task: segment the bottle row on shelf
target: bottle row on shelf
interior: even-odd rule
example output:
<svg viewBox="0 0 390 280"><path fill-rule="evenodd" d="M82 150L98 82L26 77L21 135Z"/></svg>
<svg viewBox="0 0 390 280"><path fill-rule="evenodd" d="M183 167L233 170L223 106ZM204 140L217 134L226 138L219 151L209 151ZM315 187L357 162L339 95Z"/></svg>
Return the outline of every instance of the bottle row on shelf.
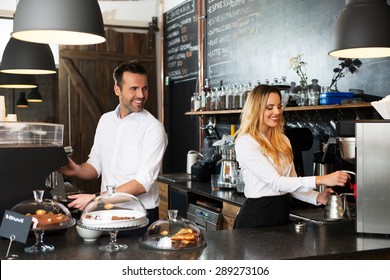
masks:
<svg viewBox="0 0 390 280"><path fill-rule="evenodd" d="M211 88L209 84L209 79L206 78L203 89L200 93L195 92L191 98L191 111L194 112L203 111L226 110L242 109L247 99L250 92L256 85L255 83L249 82L245 85L236 83L233 85L223 86L221 80L221 85L218 87ZM296 102L296 106L313 105L319 105L319 95L321 91L321 88L318 84L318 80L314 79L307 89L300 86L296 86L296 82L287 83L285 77L283 76L280 83L276 77L272 85L280 89L284 95L288 94L289 98L292 102ZM266 79L264 84L270 84L268 79ZM262 84L258 80L257 85Z"/></svg>
<svg viewBox="0 0 390 280"><path fill-rule="evenodd" d="M223 86L210 88L208 79L205 79L205 84L200 94L199 95L196 91L191 98L191 112L202 111L227 110L236 109L242 109L246 101L247 97L249 93L253 87L249 81L247 85L239 84L235 84L232 86Z"/></svg>

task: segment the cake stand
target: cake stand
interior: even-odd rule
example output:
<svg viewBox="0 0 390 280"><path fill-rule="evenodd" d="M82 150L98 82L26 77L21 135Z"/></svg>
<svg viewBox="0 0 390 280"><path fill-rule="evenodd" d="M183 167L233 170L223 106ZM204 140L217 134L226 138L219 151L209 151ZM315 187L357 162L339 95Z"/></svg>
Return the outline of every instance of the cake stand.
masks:
<svg viewBox="0 0 390 280"><path fill-rule="evenodd" d="M99 250L106 252L116 252L125 250L129 247L125 244L122 244L118 243L117 239L117 235L119 231L125 231L138 229L144 227L148 225L148 220L149 219L145 218L145 222L141 224L133 226L123 227L111 227L113 228L105 227L85 226L79 219L78 224L78 226L88 229L101 231L108 232L110 237L110 241L108 244L99 246Z"/></svg>
<svg viewBox="0 0 390 280"><path fill-rule="evenodd" d="M64 229L73 226L76 222L74 218L71 218L67 224L63 226L42 230L36 229L32 229L35 235L36 241L34 245L29 247L24 248L25 253L35 253L50 252L54 250L54 246L52 245L48 245L43 242L43 239L45 231L49 231L56 230Z"/></svg>

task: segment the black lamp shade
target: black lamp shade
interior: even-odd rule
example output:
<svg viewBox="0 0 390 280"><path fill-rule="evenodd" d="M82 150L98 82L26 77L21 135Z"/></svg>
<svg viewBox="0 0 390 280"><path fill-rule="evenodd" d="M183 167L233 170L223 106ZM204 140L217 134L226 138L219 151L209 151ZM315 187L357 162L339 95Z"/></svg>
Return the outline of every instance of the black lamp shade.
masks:
<svg viewBox="0 0 390 280"><path fill-rule="evenodd" d="M390 56L390 7L385 0L347 0L346 5L341 12L335 24L333 48L329 55L337 57L348 58L368 58L385 57Z"/></svg>
<svg viewBox="0 0 390 280"><path fill-rule="evenodd" d="M0 71L4 73L19 74L51 74L56 73L56 69L52 52L48 44L32 43L33 42L22 41L11 37L5 48L3 55L1 64Z"/></svg>
<svg viewBox="0 0 390 280"><path fill-rule="evenodd" d="M20 96L17 102L16 103L16 107L19 108L27 108L28 106L28 101L26 99L25 92L21 92L20 95Z"/></svg>
<svg viewBox="0 0 390 280"><path fill-rule="evenodd" d="M0 73L0 88L36 88L37 86L36 80L34 75L13 74Z"/></svg>
<svg viewBox="0 0 390 280"><path fill-rule="evenodd" d="M71 45L84 45L101 43L105 41L103 20L101 11L97 0L19 0L14 16L14 24L12 37L22 40L41 43L49 43Z"/></svg>
<svg viewBox="0 0 390 280"><path fill-rule="evenodd" d="M39 91L38 92L38 88L33 88L29 94L27 100L29 102L42 102L43 100L41 95Z"/></svg>

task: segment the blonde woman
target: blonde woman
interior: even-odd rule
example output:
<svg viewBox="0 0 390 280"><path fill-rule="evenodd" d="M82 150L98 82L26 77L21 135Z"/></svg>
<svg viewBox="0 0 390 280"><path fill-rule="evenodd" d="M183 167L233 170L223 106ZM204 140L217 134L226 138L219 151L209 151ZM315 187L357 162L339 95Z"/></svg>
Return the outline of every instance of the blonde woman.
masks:
<svg viewBox="0 0 390 280"><path fill-rule="evenodd" d="M297 177L293 162L293 154L290 142L283 130L284 122L281 106L281 93L277 88L267 85L258 85L251 92L243 109L240 127L235 136L235 145L237 160L242 171L245 188L244 193L247 199L241 209L236 221L235 228L263 227L287 224L289 220L289 194L298 199L316 205L325 204L332 190L328 189L320 193L315 190L317 185L336 186L344 186L349 178L347 173L339 171L323 176L317 176Z"/></svg>

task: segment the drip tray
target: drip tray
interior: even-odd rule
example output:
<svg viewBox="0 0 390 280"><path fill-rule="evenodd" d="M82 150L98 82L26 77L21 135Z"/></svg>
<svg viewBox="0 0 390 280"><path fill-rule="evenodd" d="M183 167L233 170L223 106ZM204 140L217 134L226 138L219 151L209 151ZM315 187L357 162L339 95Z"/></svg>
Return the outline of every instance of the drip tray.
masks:
<svg viewBox="0 0 390 280"><path fill-rule="evenodd" d="M295 210L291 210L290 215L290 220L302 220L308 222L319 224L327 224L345 222L351 221L352 220L344 219L335 220L333 219L327 219L325 216L325 209L323 208L320 208L316 209L309 209Z"/></svg>

